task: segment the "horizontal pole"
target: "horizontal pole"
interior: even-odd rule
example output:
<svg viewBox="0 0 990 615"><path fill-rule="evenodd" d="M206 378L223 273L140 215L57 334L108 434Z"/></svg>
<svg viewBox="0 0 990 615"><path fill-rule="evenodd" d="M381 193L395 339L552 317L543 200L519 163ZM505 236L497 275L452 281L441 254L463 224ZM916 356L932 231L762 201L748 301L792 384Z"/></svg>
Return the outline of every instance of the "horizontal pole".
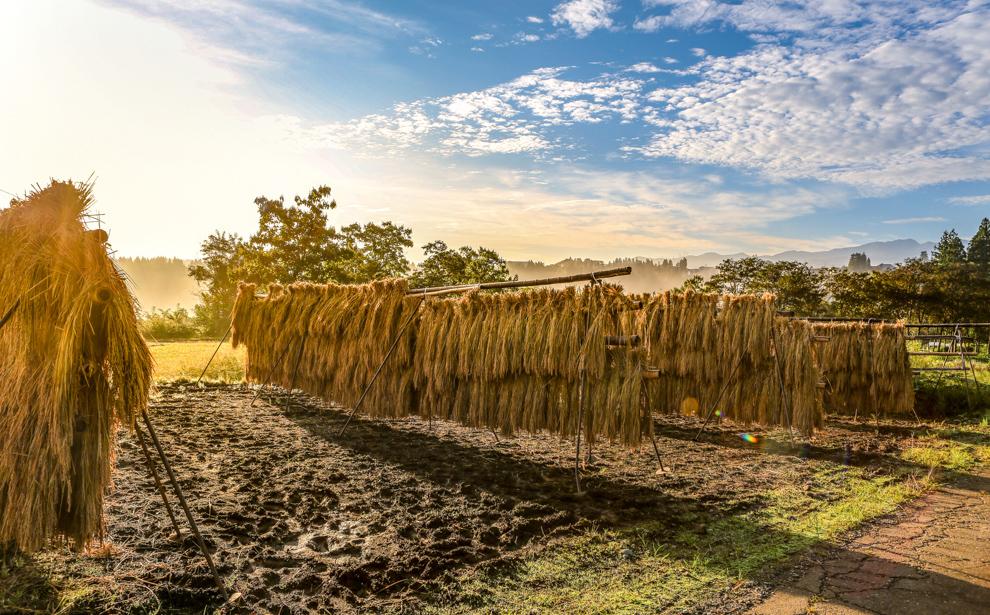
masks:
<svg viewBox="0 0 990 615"><path fill-rule="evenodd" d="M638 347L641 342L641 337L635 334L628 336L605 336L605 342L606 346L621 347Z"/></svg>
<svg viewBox="0 0 990 615"><path fill-rule="evenodd" d="M967 336L945 335L929 335L908 335L904 337L908 340L921 340L925 339L936 340L955 340L963 342L973 341L974 338Z"/></svg>
<svg viewBox="0 0 990 615"><path fill-rule="evenodd" d="M912 368L912 371L916 372L927 371L967 371L967 367L920 367L918 368Z"/></svg>
<svg viewBox="0 0 990 615"><path fill-rule="evenodd" d="M407 294L412 295L425 295L448 294L473 290L486 290L553 285L595 280L628 275L632 272L630 267L624 267L566 276L520 281L491 282L461 285L417 288L409 290Z"/></svg>

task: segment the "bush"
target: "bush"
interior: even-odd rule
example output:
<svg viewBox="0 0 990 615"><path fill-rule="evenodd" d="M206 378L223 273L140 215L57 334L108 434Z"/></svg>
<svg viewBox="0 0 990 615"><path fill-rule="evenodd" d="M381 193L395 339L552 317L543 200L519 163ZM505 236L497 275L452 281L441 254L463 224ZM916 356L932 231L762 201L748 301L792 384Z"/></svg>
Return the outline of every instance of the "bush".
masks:
<svg viewBox="0 0 990 615"><path fill-rule="evenodd" d="M186 309L178 307L174 309L155 310L141 319L140 326L142 334L151 341L194 339L201 336L202 332Z"/></svg>

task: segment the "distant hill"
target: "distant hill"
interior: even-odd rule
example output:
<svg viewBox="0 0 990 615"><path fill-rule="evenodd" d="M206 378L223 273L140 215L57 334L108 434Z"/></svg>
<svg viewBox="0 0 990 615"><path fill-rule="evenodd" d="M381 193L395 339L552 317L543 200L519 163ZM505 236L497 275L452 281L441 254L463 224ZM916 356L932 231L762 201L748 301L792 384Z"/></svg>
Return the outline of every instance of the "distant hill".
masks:
<svg viewBox="0 0 990 615"><path fill-rule="evenodd" d="M788 251L766 257L771 260L783 260L802 261L814 267L844 266L848 263L850 255L857 252L866 254L874 264L897 264L909 258L916 258L924 251L930 254L935 244L931 242L920 243L913 239L901 239L891 241L867 243L862 245L817 252L797 251Z"/></svg>
<svg viewBox="0 0 990 615"><path fill-rule="evenodd" d="M716 265L725 259L746 257L743 253L723 254L708 252L674 259L652 258L625 258L609 261L573 258L549 264L531 261L507 261L510 273L524 280L567 275L612 267L629 266L633 267L633 275L622 279L621 283L629 292L647 292L677 287L693 275L709 276ZM198 286L187 274L188 261L168 257L145 258L123 258L116 259L127 276L143 310L183 307L190 309L198 302ZM806 262L815 267L846 266L850 255L855 252L866 253L875 267L884 263L895 264L919 255L924 251L931 253L934 244L930 242L920 243L912 239L876 242L824 251L788 251L762 257L771 260L793 260Z"/></svg>
<svg viewBox="0 0 990 615"><path fill-rule="evenodd" d="M170 309L179 306L190 310L198 301L198 284L186 274L189 262L181 259L164 257L144 258L135 258L123 257L115 259L128 278L130 287L143 311L150 312L154 309Z"/></svg>
<svg viewBox="0 0 990 615"><path fill-rule="evenodd" d="M641 257L608 261L573 258L550 264L530 261L507 261L509 272L523 280L569 275L588 271L630 265L633 269L632 275L616 280L629 292L647 292L667 289L679 286L692 275L710 276L714 267L724 260L748 257L745 253L720 254L712 251L701 254L682 257L675 260ZM852 253L865 253L876 268L885 263L892 265L910 258L916 258L926 251L930 254L934 246L932 242L919 243L911 238L890 241L875 242L823 251L788 251L761 257L773 261L793 260L806 263L814 267L846 267Z"/></svg>

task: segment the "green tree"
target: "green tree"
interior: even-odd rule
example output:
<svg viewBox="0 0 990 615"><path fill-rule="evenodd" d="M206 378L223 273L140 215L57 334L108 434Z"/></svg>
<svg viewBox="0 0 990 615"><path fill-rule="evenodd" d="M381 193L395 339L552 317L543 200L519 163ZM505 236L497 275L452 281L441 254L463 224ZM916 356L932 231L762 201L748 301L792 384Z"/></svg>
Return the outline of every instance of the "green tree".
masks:
<svg viewBox="0 0 990 615"><path fill-rule="evenodd" d="M417 270L409 279L412 287L425 287L503 281L511 280L505 260L492 250L481 247L476 249L466 246L455 250L450 248L442 241L435 241L422 246L426 257Z"/></svg>
<svg viewBox="0 0 990 615"><path fill-rule="evenodd" d="M933 249L931 259L940 266L945 266L963 262L966 260L966 251L962 241L954 229L944 232L940 240Z"/></svg>
<svg viewBox="0 0 990 615"><path fill-rule="evenodd" d="M850 257L847 267L848 270L854 272L865 272L871 270L871 263L869 257L864 253L852 253Z"/></svg>
<svg viewBox="0 0 990 615"><path fill-rule="evenodd" d="M347 262L348 268L347 277L354 281L364 282L378 279L402 277L407 276L412 266L405 255L405 249L413 246L410 229L390 222L379 224L370 223L366 225L354 224L341 228L341 234L344 244L352 255Z"/></svg>
<svg viewBox="0 0 990 615"><path fill-rule="evenodd" d="M245 243L238 235L219 231L210 235L201 245L202 258L188 268L189 275L195 279L200 287L200 302L194 309L196 323L203 329L204 333L219 335L223 333L229 323L238 282L247 278L249 252Z"/></svg>
<svg viewBox="0 0 990 615"><path fill-rule="evenodd" d="M771 262L755 257L747 257L742 259L727 259L719 264L716 272L705 285L705 290L729 294L770 292L776 295L778 308L784 310L793 310L802 315L814 315L821 311L825 297L822 274L805 263L790 261Z"/></svg>
<svg viewBox="0 0 990 615"><path fill-rule="evenodd" d="M976 232L969 243L967 257L969 262L979 266L985 270L990 269L990 219L984 217L981 222Z"/></svg>

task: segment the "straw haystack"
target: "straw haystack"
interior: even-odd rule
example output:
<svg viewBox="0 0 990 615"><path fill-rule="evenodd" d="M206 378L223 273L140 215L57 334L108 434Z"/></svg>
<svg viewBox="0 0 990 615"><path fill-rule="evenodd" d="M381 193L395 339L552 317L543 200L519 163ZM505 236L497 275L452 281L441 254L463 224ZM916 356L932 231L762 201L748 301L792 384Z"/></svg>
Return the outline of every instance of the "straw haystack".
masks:
<svg viewBox="0 0 990 615"><path fill-rule="evenodd" d="M642 319L647 349L647 363L659 369L660 377L646 385L650 408L663 413L702 415L714 408L720 416L746 423L794 427L807 434L823 420L817 387L818 377L811 350L812 332L806 327L775 318L774 298L770 295L726 295L668 291L646 299Z"/></svg>
<svg viewBox="0 0 990 615"><path fill-rule="evenodd" d="M355 404L405 321L413 315L419 299L407 298L407 283L403 280L384 280L365 285L312 284L272 285L266 297L256 297L256 286L242 283L234 308L233 344L248 346L246 377L253 382L277 384L287 389L298 388L314 395L348 406ZM381 417L403 416L413 403L412 371L414 328L409 327L362 405L371 415Z"/></svg>
<svg viewBox="0 0 990 615"><path fill-rule="evenodd" d="M388 280L365 285L309 285L273 286L266 297L258 297L254 285L242 284L234 310L234 343L248 346L248 380L296 388L346 406L354 405L408 318L414 318L368 395L363 406L372 417L399 417L417 413L422 417L454 420L474 427L495 429L509 435L517 430L545 431L568 436L576 431L580 397L586 399L583 430L590 440L600 436L636 445L649 422L643 420L640 393L642 351L634 347L606 348L605 335L631 335L636 321L628 316L630 301L617 287L599 285L579 291L550 289L496 294L474 292L457 299L409 297L405 280Z"/></svg>
<svg viewBox="0 0 990 615"><path fill-rule="evenodd" d="M817 360L828 385L825 405L829 411L839 414L858 415L876 414L882 416L889 414L908 415L914 410L914 395L912 375L903 323L832 322L814 324L815 333L829 340L816 345Z"/></svg>
<svg viewBox="0 0 990 615"><path fill-rule="evenodd" d="M137 327L134 302L121 274L107 255L104 231L87 231L82 220L92 200L90 186L52 181L51 185L13 202L0 216L0 313L17 304L9 320L0 331L0 545L33 552L55 536L64 536L80 547L103 533L103 497L110 483L117 424L131 425L147 406L153 362Z"/></svg>
<svg viewBox="0 0 990 615"><path fill-rule="evenodd" d="M641 398L642 349L627 345L607 348L606 336L630 336L636 333L630 300L615 286L598 285L581 289L552 289L496 294L472 293L460 299L435 301L425 305L416 342L416 385L420 394L420 416L455 420L467 425L497 429L508 435L517 430L548 431L568 438L576 432L581 397L585 398L582 431L591 442L601 436L634 447L653 424L644 419Z"/></svg>

